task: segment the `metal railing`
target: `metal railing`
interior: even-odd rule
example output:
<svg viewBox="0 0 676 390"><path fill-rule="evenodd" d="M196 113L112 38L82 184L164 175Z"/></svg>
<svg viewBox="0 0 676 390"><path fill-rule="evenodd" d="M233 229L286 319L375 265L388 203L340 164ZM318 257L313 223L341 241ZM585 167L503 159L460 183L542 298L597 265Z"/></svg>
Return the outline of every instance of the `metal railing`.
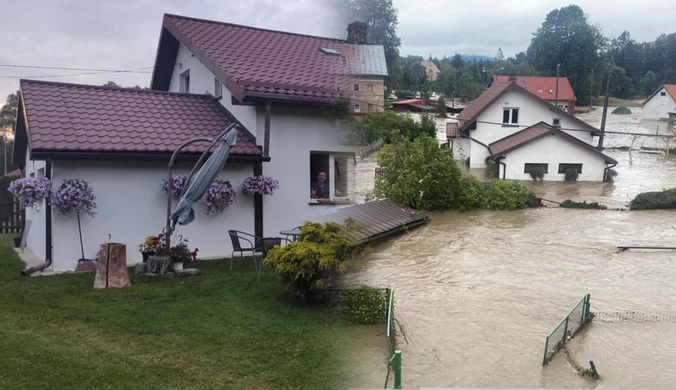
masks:
<svg viewBox="0 0 676 390"><path fill-rule="evenodd" d="M590 294L587 294L579 300L563 319L550 331L546 339L544 354L542 365L545 366L558 350L571 338L591 319L590 306Z"/></svg>
<svg viewBox="0 0 676 390"><path fill-rule="evenodd" d="M387 373L384 388L386 389L389 381L390 369L394 370L394 389L402 389L401 378L402 364L401 355L401 351L394 349L395 342L394 337L394 326L393 305L394 289L388 289L389 291L387 315L387 335L390 357L387 366Z"/></svg>

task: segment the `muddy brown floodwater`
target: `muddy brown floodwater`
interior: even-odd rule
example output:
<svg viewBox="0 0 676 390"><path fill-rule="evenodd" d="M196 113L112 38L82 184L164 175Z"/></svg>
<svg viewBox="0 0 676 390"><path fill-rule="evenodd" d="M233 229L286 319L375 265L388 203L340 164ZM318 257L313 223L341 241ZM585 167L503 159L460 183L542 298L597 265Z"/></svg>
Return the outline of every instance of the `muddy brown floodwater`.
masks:
<svg viewBox="0 0 676 390"><path fill-rule="evenodd" d="M617 245L674 245L676 241L676 213L669 211L628 212L546 208L509 212L432 213L429 225L374 246L356 268L343 275L341 282L346 285L365 284L395 288L397 344L403 355L403 381L406 388L432 387L674 388L676 375L676 251L617 251ZM606 150L621 163L616 168L619 174L615 183L527 183L538 193L553 200L569 199L598 201L613 207L623 207L636 193L675 186L676 162L658 155L614 150ZM353 385L357 387L383 387L386 370L387 351L382 327L355 328L352 335L360 348L353 348ZM546 367L541 367L546 335L582 296L591 293L591 311L599 314L588 327L569 342L566 353L558 353ZM655 131L647 125L633 123L631 117L609 116L608 129L641 132ZM588 367L592 359L602 377L598 382L585 379L576 372L575 366ZM607 146L628 146L631 140L622 135L606 139ZM360 163L362 175L372 175L374 161L368 159ZM584 118L594 125L594 115L600 116L600 109Z"/></svg>

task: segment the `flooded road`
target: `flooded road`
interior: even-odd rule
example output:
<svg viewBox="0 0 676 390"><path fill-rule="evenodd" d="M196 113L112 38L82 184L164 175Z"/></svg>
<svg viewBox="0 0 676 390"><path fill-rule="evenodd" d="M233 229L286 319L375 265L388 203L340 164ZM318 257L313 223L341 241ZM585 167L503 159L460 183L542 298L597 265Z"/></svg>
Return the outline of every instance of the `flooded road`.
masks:
<svg viewBox="0 0 676 390"><path fill-rule="evenodd" d="M676 377L676 322L652 323L605 321L601 318L569 345L571 356L587 369L589 360L594 360L603 379L599 384L580 377L564 354L558 354L546 368L541 367L545 336L584 294L591 293L593 312L637 311L663 314L676 312L676 252L617 252L616 245L641 244L670 244L676 236L673 214L661 212L625 212L549 209L513 212L437 213L427 226L375 247L357 269L344 276L344 283L394 287L396 294L397 347L403 351L404 383L407 387L541 387L671 388ZM372 376L363 379L365 386L381 385L384 376L384 360L375 362L379 349L374 347Z"/></svg>
<svg viewBox="0 0 676 390"><path fill-rule="evenodd" d="M616 251L618 245L647 245L666 246L676 244L676 214L672 211L627 212L544 208L511 212L432 213L429 225L373 247L357 267L342 276L343 285L369 285L395 288L397 347L403 351L403 378L405 387L492 387L673 388L676 380L676 264L676 251ZM524 183L539 195L550 200L598 201L611 207L625 207L637 193L672 187L676 181L676 157L610 149L604 152L619 161L615 183ZM584 294L591 294L591 311L599 314L592 324L569 342L566 353L558 353L546 368L541 367L546 335ZM386 373L383 329L370 328L354 334L360 345L355 356L355 387L382 387ZM641 123L640 108L632 108L633 116L608 115L607 130L648 133L666 130L665 122ZM373 156L361 161L357 171L361 194L372 187L375 160ZM585 380L573 367L588 368L592 359L601 375L601 381ZM615 148L632 144L629 135L608 135L604 145ZM600 109L578 116L598 127L601 114ZM639 138L633 147L654 147L664 143L658 139Z"/></svg>

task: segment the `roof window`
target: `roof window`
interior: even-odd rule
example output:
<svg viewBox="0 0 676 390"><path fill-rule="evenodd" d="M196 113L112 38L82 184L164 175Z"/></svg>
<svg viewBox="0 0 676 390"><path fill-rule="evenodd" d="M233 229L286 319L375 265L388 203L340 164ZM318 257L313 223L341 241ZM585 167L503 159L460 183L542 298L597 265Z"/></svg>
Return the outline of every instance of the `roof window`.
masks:
<svg viewBox="0 0 676 390"><path fill-rule="evenodd" d="M540 89L536 92L538 92L538 94L543 94L543 90Z"/></svg>
<svg viewBox="0 0 676 390"><path fill-rule="evenodd" d="M329 48L325 48L321 47L323 48L318 49L322 52L326 54L333 55L341 55L341 53L333 49Z"/></svg>
<svg viewBox="0 0 676 390"><path fill-rule="evenodd" d="M552 94L553 94L553 90L551 89L549 89L549 93Z"/></svg>

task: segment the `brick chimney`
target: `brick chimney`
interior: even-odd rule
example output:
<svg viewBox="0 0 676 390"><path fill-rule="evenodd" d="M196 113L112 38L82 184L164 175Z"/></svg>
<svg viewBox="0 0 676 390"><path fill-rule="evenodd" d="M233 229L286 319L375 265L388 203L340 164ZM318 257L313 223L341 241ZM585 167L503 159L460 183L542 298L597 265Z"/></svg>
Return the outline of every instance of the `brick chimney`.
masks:
<svg viewBox="0 0 676 390"><path fill-rule="evenodd" d="M347 43L352 44L367 44L367 23L363 22L356 21L349 24L347 28L348 34L347 39Z"/></svg>
<svg viewBox="0 0 676 390"><path fill-rule="evenodd" d="M513 82L516 83L517 79L517 77L515 76L509 76L509 82Z"/></svg>

